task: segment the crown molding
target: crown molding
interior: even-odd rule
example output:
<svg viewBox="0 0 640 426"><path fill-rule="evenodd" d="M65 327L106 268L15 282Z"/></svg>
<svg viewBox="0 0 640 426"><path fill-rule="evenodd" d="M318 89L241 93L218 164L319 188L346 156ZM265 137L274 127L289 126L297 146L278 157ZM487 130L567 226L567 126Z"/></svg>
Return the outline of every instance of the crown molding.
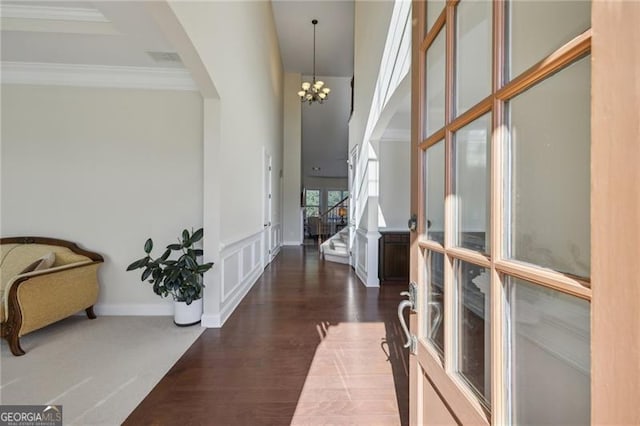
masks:
<svg viewBox="0 0 640 426"><path fill-rule="evenodd" d="M93 65L14 62L2 62L0 66L2 84L20 84L111 88L128 88L162 90L199 91L188 70L177 68L133 67Z"/></svg>
<svg viewBox="0 0 640 426"><path fill-rule="evenodd" d="M99 10L92 8L62 7L58 6L42 6L14 4L2 4L0 8L0 13L3 18L26 19L54 20L59 21L104 22L110 22Z"/></svg>

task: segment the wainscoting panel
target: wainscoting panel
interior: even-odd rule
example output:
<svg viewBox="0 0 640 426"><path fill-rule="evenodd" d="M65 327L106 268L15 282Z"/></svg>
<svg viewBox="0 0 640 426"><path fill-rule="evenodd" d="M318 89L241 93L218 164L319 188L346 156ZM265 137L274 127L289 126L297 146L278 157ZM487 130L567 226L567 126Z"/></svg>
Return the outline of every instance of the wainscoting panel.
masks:
<svg viewBox="0 0 640 426"><path fill-rule="evenodd" d="M221 286L221 298L223 310L232 299L236 299L237 293L245 293L254 283L261 271L259 259L256 255L256 246L259 250L262 238L262 231L236 242L225 246L221 250L222 279Z"/></svg>
<svg viewBox="0 0 640 426"><path fill-rule="evenodd" d="M223 276L222 285L222 299L224 300L229 293L233 292L233 290L239 283L239 277L241 276L240 267L240 260L239 251L229 254L228 256L222 257L222 278Z"/></svg>
<svg viewBox="0 0 640 426"><path fill-rule="evenodd" d="M272 260L279 253L282 245L281 234L282 236L281 228L281 224L274 224L271 229L271 252Z"/></svg>
<svg viewBox="0 0 640 426"><path fill-rule="evenodd" d="M378 241L381 235L378 231L367 231L357 228L355 241L356 249L356 275L366 287L379 287L378 268Z"/></svg>
<svg viewBox="0 0 640 426"><path fill-rule="evenodd" d="M264 229L260 231L234 242L222 245L220 253L221 275L221 301L219 314L203 315L203 326L217 328L223 325L263 273L263 266L265 239L267 235ZM276 225L271 232L273 257L279 251L281 246L280 225Z"/></svg>
<svg viewBox="0 0 640 426"><path fill-rule="evenodd" d="M253 265L253 247L251 246L245 246L247 247L243 247L242 251L243 255L243 265L242 276L246 276L250 272Z"/></svg>
<svg viewBox="0 0 640 426"><path fill-rule="evenodd" d="M254 243L254 254L255 252L258 256L259 259L262 252L262 248L263 244L261 239ZM261 231L261 236L263 235Z"/></svg>
<svg viewBox="0 0 640 426"><path fill-rule="evenodd" d="M356 274L364 284L367 282L367 237L365 233L359 229L356 232L355 245L356 243Z"/></svg>

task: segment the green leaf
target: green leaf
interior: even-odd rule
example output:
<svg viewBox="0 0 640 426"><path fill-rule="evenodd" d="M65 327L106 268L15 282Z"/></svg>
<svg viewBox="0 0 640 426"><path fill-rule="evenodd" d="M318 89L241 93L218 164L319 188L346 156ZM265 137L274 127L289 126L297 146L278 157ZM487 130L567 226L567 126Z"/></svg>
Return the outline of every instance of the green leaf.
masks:
<svg viewBox="0 0 640 426"><path fill-rule="evenodd" d="M127 271L131 271L142 267L147 266L149 259L148 255L147 257L138 260L134 262L127 267Z"/></svg>
<svg viewBox="0 0 640 426"><path fill-rule="evenodd" d="M188 267L194 270L196 270L198 266L196 262L193 258L189 256L185 256L185 261Z"/></svg>
<svg viewBox="0 0 640 426"><path fill-rule="evenodd" d="M141 278L141 281L144 281L152 274L153 270L152 268L148 267L144 270L144 271Z"/></svg>
<svg viewBox="0 0 640 426"><path fill-rule="evenodd" d="M214 264L214 263L210 262L212 263L208 263L200 265L197 268L197 272L201 274L206 272L211 269Z"/></svg>
<svg viewBox="0 0 640 426"><path fill-rule="evenodd" d="M194 243L200 241L203 237L203 228L201 228L196 231L193 234L191 238L191 242Z"/></svg>
<svg viewBox="0 0 640 426"><path fill-rule="evenodd" d="M182 233L182 242L183 246L187 247L187 246L191 245L189 231L185 229Z"/></svg>
<svg viewBox="0 0 640 426"><path fill-rule="evenodd" d="M178 278L180 274L180 269L174 269L176 270L172 270L169 276L169 280L172 281L176 281Z"/></svg>
<svg viewBox="0 0 640 426"><path fill-rule="evenodd" d="M171 250L169 249L167 249L159 259L160 262L165 262L163 261L167 260L171 253Z"/></svg>
<svg viewBox="0 0 640 426"><path fill-rule="evenodd" d="M144 249L145 253L149 254L152 250L153 246L153 242L151 238L150 238L145 242Z"/></svg>
<svg viewBox="0 0 640 426"><path fill-rule="evenodd" d="M182 245L180 244L171 244L167 246L167 249L172 250L180 250L182 249Z"/></svg>

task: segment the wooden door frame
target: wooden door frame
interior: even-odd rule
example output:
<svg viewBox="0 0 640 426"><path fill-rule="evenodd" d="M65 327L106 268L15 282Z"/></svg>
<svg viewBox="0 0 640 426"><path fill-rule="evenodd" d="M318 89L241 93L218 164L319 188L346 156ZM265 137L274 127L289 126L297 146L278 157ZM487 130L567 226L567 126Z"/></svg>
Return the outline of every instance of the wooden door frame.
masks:
<svg viewBox="0 0 640 426"><path fill-rule="evenodd" d="M592 70L592 123L591 168L592 172L591 201L591 246L593 295L592 300L592 369L591 374L592 424L640 424L640 312L640 167L640 127L638 123L640 103L640 3L631 1L594 1L592 8L593 51Z"/></svg>
<svg viewBox="0 0 640 426"><path fill-rule="evenodd" d="M640 424L640 330L640 208L640 128L637 124L640 107L640 93L636 93L640 71L640 28L636 25L640 20L640 2L611 2L595 0L592 5L592 28L572 41L569 45L537 64L524 76L501 86L500 68L494 63L494 95L457 118L454 126L424 139L420 125L412 125L412 153L411 168L412 192L411 211L420 217L424 191L418 153L478 117L481 111L501 112L501 101L511 98L547 76L587 53L592 53L591 166L591 280L563 280L556 274L545 276L542 284L591 301L591 423ZM423 118L422 101L424 74L424 53L438 33L434 32L426 38L424 21L425 5L424 1L414 1L413 5L412 94L412 122L417 123ZM439 388L430 380L437 393L452 412L464 412L456 421L461 422L504 424L501 386L492 385L493 416L483 418L482 413L469 406L468 398L455 388ZM447 375L447 370L436 357L424 352L410 358L410 405L415 408L422 404L421 383L417 382L419 369L418 358L431 367L434 375ZM411 280L417 282L421 274L422 249L443 249L430 242L420 241L421 229L411 234ZM503 363L502 335L492 333L492 371L501 371ZM491 256L492 272L497 275L496 267L527 280L531 271L511 268L497 256ZM500 321L503 292L492 283L492 303L491 322ZM459 0L449 0L445 9L433 26L440 29ZM493 144L491 167L496 167L501 158L499 144ZM423 424L422 413L411 408L410 417L411 424ZM501 250L500 232L493 232L492 251ZM503 49L504 34L498 32L494 37L494 49ZM502 209L501 196L491 199L491 209ZM412 331L419 328L417 314L411 314ZM492 185L502 185L501 176L493 175ZM502 229L502 223L492 218L492 229ZM455 256L461 258L470 254L460 250ZM493 7L501 8L504 2L496 0ZM444 107L447 112L451 107L450 100ZM450 36L447 42L447 52L452 42ZM483 259L469 258L480 264ZM504 19L498 14L494 14L494 19Z"/></svg>

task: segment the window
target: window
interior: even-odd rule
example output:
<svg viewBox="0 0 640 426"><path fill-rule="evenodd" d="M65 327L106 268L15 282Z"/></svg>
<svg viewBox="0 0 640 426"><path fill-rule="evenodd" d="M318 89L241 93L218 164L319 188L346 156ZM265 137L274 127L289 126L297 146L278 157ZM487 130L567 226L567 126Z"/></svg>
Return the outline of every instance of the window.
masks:
<svg viewBox="0 0 640 426"><path fill-rule="evenodd" d="M306 189L305 192L305 215L307 218L313 216L319 216L320 212L320 189Z"/></svg>
<svg viewBox="0 0 640 426"><path fill-rule="evenodd" d="M341 201L345 198L347 198L344 203L346 206L348 203L348 198L349 192L345 190L327 190L327 210L337 205Z"/></svg>
<svg viewBox="0 0 640 426"><path fill-rule="evenodd" d="M511 1L499 2L463 0L455 2L417 2L423 35L414 69L421 81L412 89L421 96L413 106L421 106L421 119L414 133L423 137L418 143L420 187L415 195L420 209L418 247L423 266L418 278L420 298L418 354L422 347L445 371L434 380L449 380L484 421L496 424L588 424L590 420L590 180L590 96L591 3L583 0L544 2Z"/></svg>

